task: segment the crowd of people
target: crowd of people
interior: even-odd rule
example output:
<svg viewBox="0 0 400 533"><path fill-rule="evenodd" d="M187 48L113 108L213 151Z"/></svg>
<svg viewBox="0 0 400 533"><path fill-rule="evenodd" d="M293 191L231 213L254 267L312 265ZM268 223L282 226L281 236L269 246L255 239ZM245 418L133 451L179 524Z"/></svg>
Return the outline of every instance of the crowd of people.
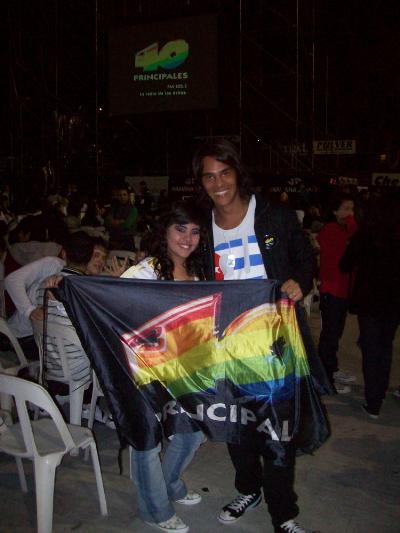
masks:
<svg viewBox="0 0 400 533"><path fill-rule="evenodd" d="M81 197L77 189L61 195L59 191L51 191L43 208L34 207L20 219L13 211L11 190L4 191L0 212L3 264L7 299L5 309L10 327L28 354L36 352L31 323L48 319L73 327L62 304L51 298L45 308L43 302L44 289L56 286L61 275L109 275L126 278L181 281L274 279L281 282L281 290L295 303L297 318L315 379L317 393L349 393L355 377L341 370L338 358L339 342L343 333L348 312L357 314L360 334L357 341L361 350L366 403L361 406L368 417L374 419L378 417L388 390L394 337L400 321L400 213L397 194L373 194L367 200L344 190L329 197L329 205L322 205L314 194L300 216L284 202L274 201L262 194L254 193L251 182L235 146L225 140L200 145L193 158L193 175L198 186L197 202L170 203L163 193L158 204L143 181L135 195L124 182L120 184L108 202ZM276 533L302 533L308 531L295 521L299 511L294 485L296 449L292 442L277 441L260 453L238 444L228 443L228 450L235 472L236 496L221 509L218 519L222 524L232 524L261 502L263 493ZM151 451L132 450L131 467L136 488L139 514L142 520L167 533L186 533L190 529L175 512L175 504L194 505L202 499L197 492L187 489L180 477L204 439L203 432L176 433L160 459L161 443ZM315 351L302 301L310 292L319 303L321 314L321 331L318 346ZM67 394L51 381L61 371L54 339L48 338L48 386L55 398ZM91 379L91 363L80 347L71 347L70 358L76 380ZM107 260L108 249L136 251L136 264Z"/></svg>

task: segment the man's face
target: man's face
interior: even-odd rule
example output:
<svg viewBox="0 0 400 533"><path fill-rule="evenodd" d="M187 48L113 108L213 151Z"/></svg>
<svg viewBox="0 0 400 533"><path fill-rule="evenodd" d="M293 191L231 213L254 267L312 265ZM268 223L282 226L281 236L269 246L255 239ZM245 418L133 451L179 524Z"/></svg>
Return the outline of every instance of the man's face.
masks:
<svg viewBox="0 0 400 533"><path fill-rule="evenodd" d="M236 170L227 164L219 161L213 157L207 156L202 159L202 171L201 182L206 192L213 202L216 208L221 207L226 207L240 200L239 191L237 183L237 177Z"/></svg>
<svg viewBox="0 0 400 533"><path fill-rule="evenodd" d="M126 205L129 201L130 199L128 191L124 189L122 189L118 191L118 198L119 202L123 205Z"/></svg>
<svg viewBox="0 0 400 533"><path fill-rule="evenodd" d="M107 256L107 251L104 247L95 245L93 253L91 259L87 265L86 272L89 275L100 275L104 268L106 262Z"/></svg>

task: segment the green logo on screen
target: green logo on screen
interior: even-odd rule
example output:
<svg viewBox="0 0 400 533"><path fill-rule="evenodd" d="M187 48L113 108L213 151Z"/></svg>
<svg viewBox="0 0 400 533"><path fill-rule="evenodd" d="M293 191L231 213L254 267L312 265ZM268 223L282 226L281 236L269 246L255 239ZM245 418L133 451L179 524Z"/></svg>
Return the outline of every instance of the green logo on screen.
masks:
<svg viewBox="0 0 400 533"><path fill-rule="evenodd" d="M185 62L189 54L189 45L184 39L178 39L177 40L169 41L159 50L159 43L157 42L136 53L135 58L135 67L141 68L146 72L155 71L159 68L170 70L176 69Z"/></svg>

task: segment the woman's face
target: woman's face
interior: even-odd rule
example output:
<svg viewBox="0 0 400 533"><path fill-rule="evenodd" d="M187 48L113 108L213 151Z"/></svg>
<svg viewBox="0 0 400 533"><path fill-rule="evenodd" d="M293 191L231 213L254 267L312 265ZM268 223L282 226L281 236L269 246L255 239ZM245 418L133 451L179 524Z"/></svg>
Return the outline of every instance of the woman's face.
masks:
<svg viewBox="0 0 400 533"><path fill-rule="evenodd" d="M182 224L174 223L167 228L166 236L167 242L167 252L169 257L174 263L177 262L181 263L190 256L199 244L200 238L200 225L193 223Z"/></svg>
<svg viewBox="0 0 400 533"><path fill-rule="evenodd" d="M354 202L351 200L346 200L341 203L341 204L338 209L339 210L334 211L334 214L338 223L340 224L344 224L348 216L354 216Z"/></svg>

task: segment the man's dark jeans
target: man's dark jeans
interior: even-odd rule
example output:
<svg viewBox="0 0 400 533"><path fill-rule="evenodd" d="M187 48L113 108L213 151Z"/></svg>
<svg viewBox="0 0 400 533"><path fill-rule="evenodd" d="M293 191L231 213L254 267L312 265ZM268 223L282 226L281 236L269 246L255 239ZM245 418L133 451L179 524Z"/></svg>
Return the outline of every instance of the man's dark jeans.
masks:
<svg viewBox="0 0 400 533"><path fill-rule="evenodd" d="M262 455L235 444L227 444L230 456L236 471L235 480L235 487L240 493L245 494L259 493L263 487L265 501L268 506L274 528L277 529L283 523L298 516L297 496L294 490L295 452L295 448L292 443L283 443L277 442L271 444Z"/></svg>

